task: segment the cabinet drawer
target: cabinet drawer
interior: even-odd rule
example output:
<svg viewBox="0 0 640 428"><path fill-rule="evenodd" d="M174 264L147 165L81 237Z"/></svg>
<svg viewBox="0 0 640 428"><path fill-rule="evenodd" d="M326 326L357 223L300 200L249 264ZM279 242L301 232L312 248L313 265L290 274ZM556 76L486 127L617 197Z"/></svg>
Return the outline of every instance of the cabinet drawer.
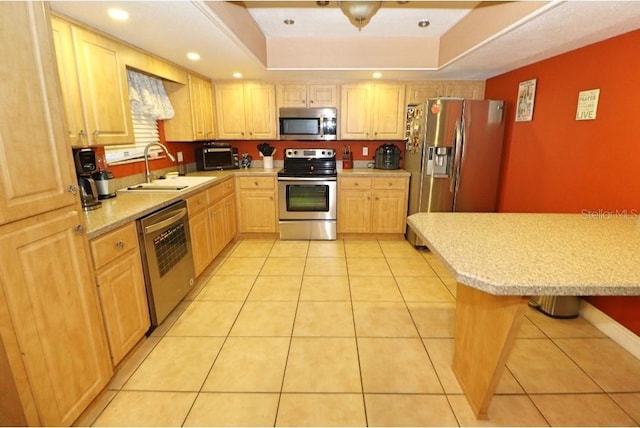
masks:
<svg viewBox="0 0 640 428"><path fill-rule="evenodd" d="M209 204L213 204L217 202L223 198L225 194L225 189L223 185L222 184L218 184L218 185L213 186L206 190L209 203Z"/></svg>
<svg viewBox="0 0 640 428"><path fill-rule="evenodd" d="M401 177L384 177L386 178L379 177L375 177L374 180L374 189L406 189L407 185L407 178Z"/></svg>
<svg viewBox="0 0 640 428"><path fill-rule="evenodd" d="M207 197L208 191L204 190L186 199L187 206L190 217L191 216L208 207L209 203L208 196Z"/></svg>
<svg viewBox="0 0 640 428"><path fill-rule="evenodd" d="M224 188L224 196L226 196L233 193L235 189L234 181L233 179L229 179L219 185Z"/></svg>
<svg viewBox="0 0 640 428"><path fill-rule="evenodd" d="M340 188L343 189L357 190L360 189L370 189L372 185L372 177L349 177L347 178L340 178Z"/></svg>
<svg viewBox="0 0 640 428"><path fill-rule="evenodd" d="M138 240L135 222L130 224L107 234L90 241L90 245L96 270L130 250L138 248Z"/></svg>
<svg viewBox="0 0 640 428"><path fill-rule="evenodd" d="M238 179L239 187L242 189L275 189L275 181L273 177L259 177L255 176L253 177L239 177Z"/></svg>

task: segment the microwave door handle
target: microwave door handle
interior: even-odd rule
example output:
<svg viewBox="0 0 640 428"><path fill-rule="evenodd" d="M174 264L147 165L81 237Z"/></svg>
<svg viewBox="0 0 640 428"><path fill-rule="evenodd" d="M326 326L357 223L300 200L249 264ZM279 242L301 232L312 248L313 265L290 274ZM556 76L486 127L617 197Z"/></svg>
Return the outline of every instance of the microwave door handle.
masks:
<svg viewBox="0 0 640 428"><path fill-rule="evenodd" d="M326 119L324 116L320 116L320 137L321 139L324 138L324 134L325 124Z"/></svg>

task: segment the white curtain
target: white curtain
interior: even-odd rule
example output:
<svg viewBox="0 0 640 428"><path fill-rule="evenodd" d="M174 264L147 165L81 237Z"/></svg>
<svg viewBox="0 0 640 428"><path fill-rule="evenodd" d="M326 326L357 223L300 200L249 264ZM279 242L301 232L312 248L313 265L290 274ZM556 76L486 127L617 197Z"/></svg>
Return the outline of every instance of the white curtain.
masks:
<svg viewBox="0 0 640 428"><path fill-rule="evenodd" d="M139 114L151 115L155 120L164 120L173 118L175 113L161 80L157 78L127 69L128 86L132 112Z"/></svg>

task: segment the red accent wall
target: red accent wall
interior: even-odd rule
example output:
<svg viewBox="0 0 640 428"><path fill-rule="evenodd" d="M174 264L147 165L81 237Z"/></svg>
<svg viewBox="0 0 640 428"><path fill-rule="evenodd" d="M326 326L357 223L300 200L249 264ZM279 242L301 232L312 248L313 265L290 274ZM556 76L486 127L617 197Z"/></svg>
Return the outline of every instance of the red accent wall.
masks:
<svg viewBox="0 0 640 428"><path fill-rule="evenodd" d="M488 80L484 97L507 100L506 139L499 210L505 212L556 212L579 213L583 210L625 212L630 215L640 215L640 121L637 97L640 92L640 57L637 53L640 45L640 29L632 32L554 57L507 73ZM589 297L588 301L640 336L640 297ZM533 121L515 123L515 109L519 82L537 78ZM600 95L596 120L575 121L578 92L600 88Z"/></svg>

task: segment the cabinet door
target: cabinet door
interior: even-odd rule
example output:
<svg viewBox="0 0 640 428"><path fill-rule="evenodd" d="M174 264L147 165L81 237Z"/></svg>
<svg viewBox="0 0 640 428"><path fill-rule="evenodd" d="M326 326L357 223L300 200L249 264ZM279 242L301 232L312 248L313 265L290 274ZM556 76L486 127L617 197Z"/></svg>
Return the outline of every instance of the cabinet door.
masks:
<svg viewBox="0 0 640 428"><path fill-rule="evenodd" d="M470 99L484 99L484 81L461 81L459 82L447 82L444 86L444 92L446 97L456 97Z"/></svg>
<svg viewBox="0 0 640 428"><path fill-rule="evenodd" d="M341 103L339 128L340 138L346 140L371 139L370 131L371 127L371 122L372 90L370 85L362 84L350 84L341 86Z"/></svg>
<svg viewBox="0 0 640 428"><path fill-rule="evenodd" d="M201 104L203 121L205 133L205 139L209 140L215 138L215 128L214 123L215 121L213 103L212 83L207 80L203 80L201 88Z"/></svg>
<svg viewBox="0 0 640 428"><path fill-rule="evenodd" d="M64 208L0 227L0 317L4 322L0 323L0 333L8 347L7 352L14 361L20 361L20 365L13 365L14 377L25 382L18 385L18 390L29 391L29 403L24 406L37 409L41 424L47 426L69 426L100 392L110 379L112 368L91 265L86 237L75 230L81 223L81 216L79 212ZM13 336L15 340L8 341L4 339Z"/></svg>
<svg viewBox="0 0 640 428"><path fill-rule="evenodd" d="M225 207L225 211L226 239L227 243L231 242L235 238L237 234L237 223L236 219L235 198L233 194L228 196L224 200Z"/></svg>
<svg viewBox="0 0 640 428"><path fill-rule="evenodd" d="M375 96L372 121L373 139L403 139L405 132L405 114L406 110L405 99L405 88L403 84L383 84L375 86Z"/></svg>
<svg viewBox="0 0 640 428"><path fill-rule="evenodd" d="M91 143L103 145L125 143L130 143L134 141L125 64L122 59L119 51L120 45L115 42L80 28L72 27L83 109L87 127L88 137Z"/></svg>
<svg viewBox="0 0 640 428"><path fill-rule="evenodd" d="M204 80L191 74L189 77L191 96L191 111L193 127L194 140L202 140L206 139L206 129L203 105Z"/></svg>
<svg viewBox="0 0 640 428"><path fill-rule="evenodd" d="M110 348L113 365L117 365L144 335L149 328L150 324L149 312L139 250L137 246L135 250L127 252L97 272L98 290Z"/></svg>
<svg viewBox="0 0 640 428"><path fill-rule="evenodd" d="M337 85L333 84L309 84L308 89L308 101L309 107L337 107Z"/></svg>
<svg viewBox="0 0 640 428"><path fill-rule="evenodd" d="M193 127L195 140L206 140L214 138L212 95L212 87L210 82L190 74L191 102L191 107Z"/></svg>
<svg viewBox="0 0 640 428"><path fill-rule="evenodd" d="M248 134L247 139L275 139L277 134L276 120L275 87L269 84L247 84L244 89L245 93L245 109L246 125Z"/></svg>
<svg viewBox="0 0 640 428"><path fill-rule="evenodd" d="M372 210L372 233L405 233L407 210L406 190L387 190L385 191L376 191L373 193Z"/></svg>
<svg viewBox="0 0 640 428"><path fill-rule="evenodd" d="M215 84L215 93L216 115L218 130L218 139L235 139L242 140L247 139L246 133L245 116L245 102L243 84L236 84L231 83L227 84Z"/></svg>
<svg viewBox="0 0 640 428"><path fill-rule="evenodd" d="M163 81L164 86L175 112L174 118L164 120L164 128L166 140L172 142L179 142L183 141L188 142L194 141L194 131L192 103L191 96L190 85L167 81Z"/></svg>
<svg viewBox="0 0 640 428"><path fill-rule="evenodd" d="M277 103L278 107L307 107L307 85L303 83L291 83L289 84L281 84L277 85Z"/></svg>
<svg viewBox="0 0 640 428"><path fill-rule="evenodd" d="M58 69L62 92L62 97L66 120L68 138L72 146L87 146L88 142L81 102L80 93L71 26L71 24L53 16L51 20L53 39L55 47Z"/></svg>
<svg viewBox="0 0 640 428"><path fill-rule="evenodd" d="M197 214L189 217L190 234L192 243L192 250L196 277L198 276L203 272L213 259L213 251L211 239L212 234L209 219L209 215L207 210L203 210Z"/></svg>
<svg viewBox="0 0 640 428"><path fill-rule="evenodd" d="M423 103L427 101L427 99L440 97L444 92L441 83L431 82L423 82L421 83L407 84L406 97L406 105L415 105Z"/></svg>
<svg viewBox="0 0 640 428"><path fill-rule="evenodd" d="M239 198L240 228L240 232L251 233L271 233L276 232L276 203L273 191L242 191Z"/></svg>
<svg viewBox="0 0 640 428"><path fill-rule="evenodd" d="M371 191L345 190L341 189L338 194L338 210L337 227L339 233L365 233L370 232L371 195Z"/></svg>
<svg viewBox="0 0 640 428"><path fill-rule="evenodd" d="M224 201L222 200L216 203L208 209L210 223L212 247L214 259L222 250L226 245L225 217L224 214Z"/></svg>
<svg viewBox="0 0 640 428"><path fill-rule="evenodd" d="M0 102L3 112L0 116L0 224L2 224L78 203L79 197L68 190L71 185L77 190L77 184L64 122L64 115L54 49L51 39L51 29L47 12L41 3L21 2L0 2L0 46L7 62L0 72Z"/></svg>

